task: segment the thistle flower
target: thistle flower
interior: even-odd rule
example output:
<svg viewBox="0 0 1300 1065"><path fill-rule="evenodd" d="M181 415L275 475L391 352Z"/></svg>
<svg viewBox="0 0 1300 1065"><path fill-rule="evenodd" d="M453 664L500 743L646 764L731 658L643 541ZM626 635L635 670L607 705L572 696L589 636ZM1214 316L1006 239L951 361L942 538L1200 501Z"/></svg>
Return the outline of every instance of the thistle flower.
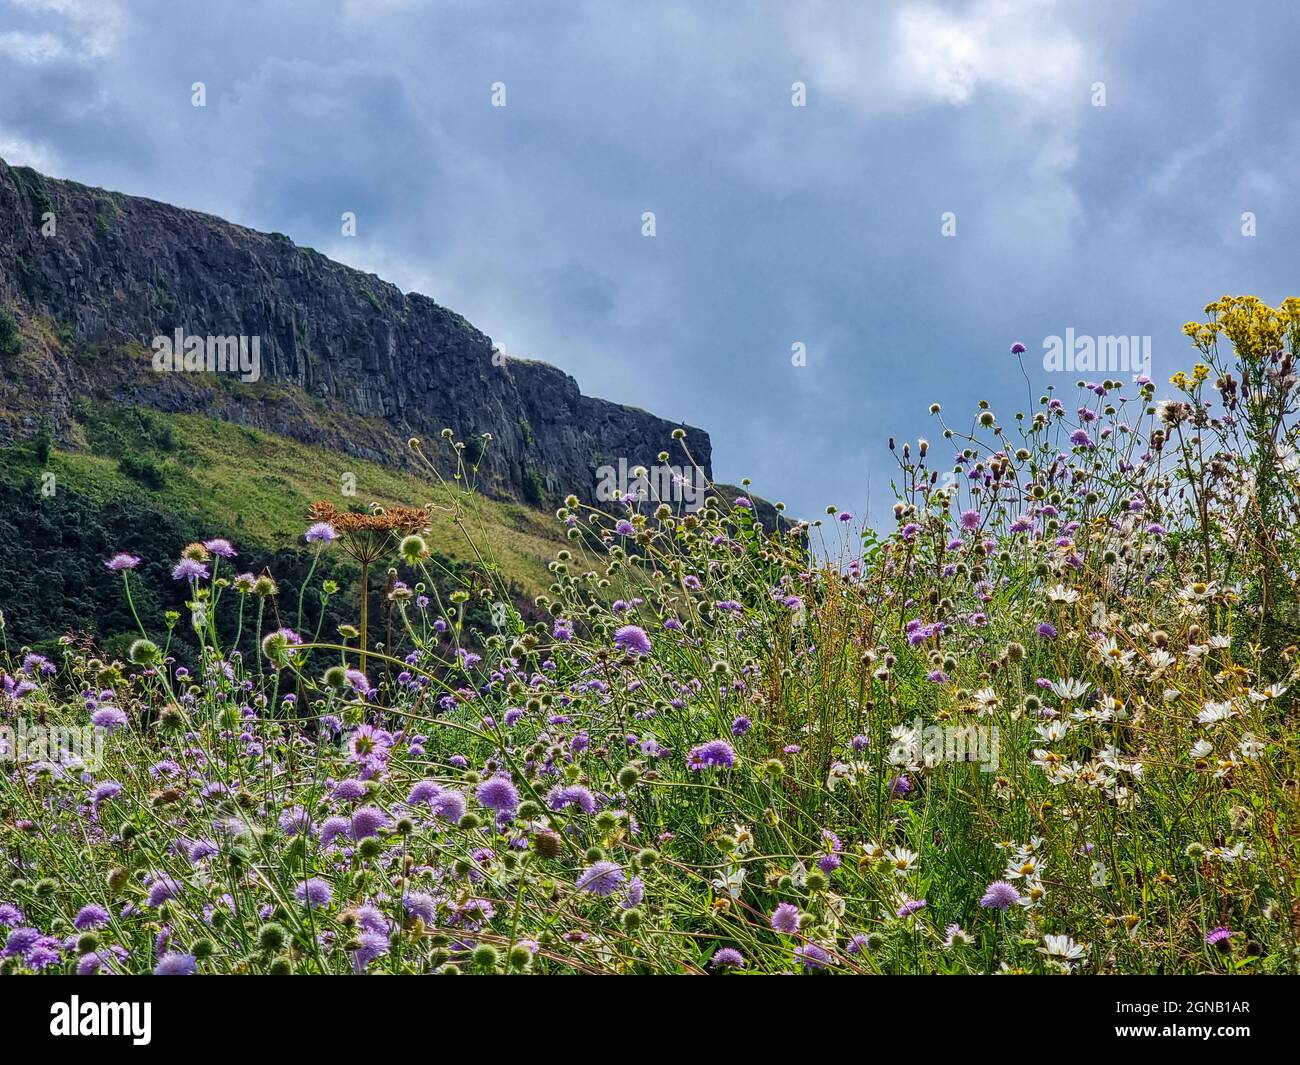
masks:
<svg viewBox="0 0 1300 1065"><path fill-rule="evenodd" d="M1225 926L1220 926L1207 933L1205 937L1206 944L1219 950L1226 952L1230 947L1230 938L1232 934L1231 930Z"/></svg>

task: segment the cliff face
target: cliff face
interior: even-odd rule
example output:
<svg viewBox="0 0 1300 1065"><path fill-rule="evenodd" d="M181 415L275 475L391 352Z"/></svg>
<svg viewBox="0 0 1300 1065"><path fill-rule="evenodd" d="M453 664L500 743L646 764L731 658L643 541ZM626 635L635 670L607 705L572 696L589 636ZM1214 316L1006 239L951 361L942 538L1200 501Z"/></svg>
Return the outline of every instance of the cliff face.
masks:
<svg viewBox="0 0 1300 1065"><path fill-rule="evenodd" d="M671 434L676 425L640 410L581 395L574 379L547 364L516 360L494 366L491 340L452 311L295 244L284 235L259 233L208 215L44 176L0 162L0 304L9 305L22 330L23 352L0 358L0 444L22 437L43 417L61 441L75 435L73 404L81 396L175 412L204 414L395 465L407 461L406 441L452 427L462 439L487 431L494 436L480 467L480 488L493 494L538 501L571 491L593 500L597 467L624 457L630 465L654 465L661 450L684 462ZM179 328L186 336L259 337L260 380L249 384L230 373L158 373L149 347L156 336L173 336ZM707 433L685 426L695 460L711 475L711 453ZM41 232L52 211L56 231Z"/></svg>

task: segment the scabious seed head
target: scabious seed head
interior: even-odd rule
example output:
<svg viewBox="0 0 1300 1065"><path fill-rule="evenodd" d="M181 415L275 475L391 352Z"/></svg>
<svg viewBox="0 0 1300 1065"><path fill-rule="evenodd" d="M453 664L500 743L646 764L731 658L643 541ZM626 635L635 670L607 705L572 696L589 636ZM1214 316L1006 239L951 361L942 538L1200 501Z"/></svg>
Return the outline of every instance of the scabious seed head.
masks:
<svg viewBox="0 0 1300 1065"><path fill-rule="evenodd" d="M267 953L273 953L282 949L287 941L288 935L285 929L282 925L272 922L264 923L258 930L257 941L260 949Z"/></svg>
<svg viewBox="0 0 1300 1065"><path fill-rule="evenodd" d="M134 641L130 646L128 653L129 660L134 664L142 666L147 666L155 664L161 660L161 654L157 645L150 640L141 638Z"/></svg>
<svg viewBox="0 0 1300 1065"><path fill-rule="evenodd" d="M413 565L428 555L428 545L422 536L413 533L402 538L399 545L399 552L407 563Z"/></svg>

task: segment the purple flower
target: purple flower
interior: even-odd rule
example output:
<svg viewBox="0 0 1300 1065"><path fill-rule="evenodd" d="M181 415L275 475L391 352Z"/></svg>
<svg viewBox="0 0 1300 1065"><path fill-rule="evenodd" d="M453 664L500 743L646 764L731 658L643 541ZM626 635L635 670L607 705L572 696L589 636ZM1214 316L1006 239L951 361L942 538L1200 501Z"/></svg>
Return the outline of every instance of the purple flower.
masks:
<svg viewBox="0 0 1300 1065"><path fill-rule="evenodd" d="M1038 625L1036 631L1039 636L1049 640L1055 639L1058 634L1056 628L1049 623L1043 622Z"/></svg>
<svg viewBox="0 0 1300 1065"><path fill-rule="evenodd" d="M363 968L379 957L387 953L389 949L389 939L387 933L365 932L358 937L360 946L354 953L355 962L359 968Z"/></svg>
<svg viewBox="0 0 1300 1065"><path fill-rule="evenodd" d="M100 927L109 921L109 913L104 907L93 903L85 906L79 911L74 920L74 925L78 930L83 931L94 929Z"/></svg>
<svg viewBox="0 0 1300 1065"><path fill-rule="evenodd" d="M407 803L411 805L429 804L443 793L443 787L433 780L421 780L412 786L407 798Z"/></svg>
<svg viewBox="0 0 1300 1065"><path fill-rule="evenodd" d="M404 907L408 915L414 917L420 917L427 926L435 924L436 904L432 896L426 893L418 892L409 892L403 899Z"/></svg>
<svg viewBox="0 0 1300 1065"><path fill-rule="evenodd" d="M13 929L8 935L3 953L6 956L18 956L30 949L32 945L42 938L42 934L39 929L32 927L19 927Z"/></svg>
<svg viewBox="0 0 1300 1065"><path fill-rule="evenodd" d="M733 748L724 740L716 739L691 749L687 757L687 767L695 772L710 766L722 768L731 768L735 761L735 754Z"/></svg>
<svg viewBox="0 0 1300 1065"><path fill-rule="evenodd" d="M635 526L629 521L625 519L616 522L615 531L619 536L631 536L635 534Z"/></svg>
<svg viewBox="0 0 1300 1065"><path fill-rule="evenodd" d="M332 898L332 890L327 882L319 878L311 878L299 884L295 890L295 895L298 900L309 908L316 908L328 905Z"/></svg>
<svg viewBox="0 0 1300 1065"><path fill-rule="evenodd" d="M108 570L116 572L133 569L139 565L141 559L127 553L121 552L115 554L103 563Z"/></svg>
<svg viewBox="0 0 1300 1065"><path fill-rule="evenodd" d="M341 816L330 816L321 825L319 836L321 847L327 846L341 836L346 837L350 835L351 829L351 824L348 818Z"/></svg>
<svg viewBox="0 0 1300 1065"><path fill-rule="evenodd" d="M499 774L481 783L476 790L476 797L482 805L491 809L501 816L507 818L513 818L518 808L520 799L519 793L507 775Z"/></svg>
<svg viewBox="0 0 1300 1065"><path fill-rule="evenodd" d="M377 836L379 829L385 826L389 820L387 814L379 808L374 806L365 806L359 808L353 813L351 823L351 836L356 841L373 836Z"/></svg>
<svg viewBox="0 0 1300 1065"><path fill-rule="evenodd" d="M92 725L105 729L110 734L117 729L126 726L129 719L124 711L116 707L108 707L95 711L91 716Z"/></svg>
<svg viewBox="0 0 1300 1065"><path fill-rule="evenodd" d="M616 632L614 638L614 644L621 649L634 654L649 654L652 648L650 639L643 628L633 625L628 625L619 628Z"/></svg>
<svg viewBox="0 0 1300 1065"><path fill-rule="evenodd" d="M781 903L776 908L769 919L773 929L784 934L792 934L798 930L800 913L797 907L790 903Z"/></svg>
<svg viewBox="0 0 1300 1065"><path fill-rule="evenodd" d="M925 899L911 899L903 902L896 912L896 914L900 919L908 917L926 907L927 903Z"/></svg>
<svg viewBox="0 0 1300 1065"><path fill-rule="evenodd" d="M913 789L912 783L909 777L905 774L901 774L891 779L889 785L891 796L895 798L903 798L910 794Z"/></svg>
<svg viewBox="0 0 1300 1065"><path fill-rule="evenodd" d="M106 781L97 785L93 791L91 797L92 805L97 807L104 802L118 797L122 791L122 785L115 781Z"/></svg>
<svg viewBox="0 0 1300 1065"><path fill-rule="evenodd" d="M960 517L960 523L962 528L968 531L973 531L978 529L981 521L981 516L978 510L971 509L963 512Z"/></svg>
<svg viewBox="0 0 1300 1065"><path fill-rule="evenodd" d="M618 865L608 860L601 860L592 864L577 878L576 888L600 896L607 896L613 893L624 880L624 873Z"/></svg>
<svg viewBox="0 0 1300 1065"><path fill-rule="evenodd" d="M1023 343L1019 342L1015 342L1011 346L1010 350L1013 355L1019 355L1025 353L1027 349Z"/></svg>
<svg viewBox="0 0 1300 1065"><path fill-rule="evenodd" d="M711 965L716 968L741 968L745 966L745 960L740 951L729 947L717 949L711 960Z"/></svg>
<svg viewBox="0 0 1300 1065"><path fill-rule="evenodd" d="M366 794L366 789L363 781L353 778L347 778L335 785L332 794L334 798L347 801L359 799Z"/></svg>
<svg viewBox="0 0 1300 1065"><path fill-rule="evenodd" d="M464 796L459 791L449 790L441 793L433 802L433 808L436 815L450 822L458 822L465 816L467 803Z"/></svg>
<svg viewBox="0 0 1300 1065"><path fill-rule="evenodd" d="M830 963L831 959L827 951L815 943L807 943L795 949L794 956L808 971L825 969Z"/></svg>
<svg viewBox="0 0 1300 1065"><path fill-rule="evenodd" d="M230 542L231 541L221 538L217 538L208 541L204 541L203 545L212 555L225 558L232 558L237 557L237 553Z"/></svg>
<svg viewBox="0 0 1300 1065"><path fill-rule="evenodd" d="M165 902L175 898L180 893L180 885L174 878L161 873L150 886L145 905L151 908L158 908Z"/></svg>
<svg viewBox="0 0 1300 1065"><path fill-rule="evenodd" d="M751 720L746 716L742 715L734 718L731 728L733 735L738 737L743 735L751 728Z"/></svg>
<svg viewBox="0 0 1300 1065"><path fill-rule="evenodd" d="M1011 906L1020 902L1021 896L1015 887L1005 880L997 880L988 885L984 894L979 901L979 905L984 908L990 908L1005 911Z"/></svg>
<svg viewBox="0 0 1300 1065"><path fill-rule="evenodd" d="M196 959L194 955L174 952L165 954L161 957L154 970L154 975L193 975L196 968Z"/></svg>
<svg viewBox="0 0 1300 1065"><path fill-rule="evenodd" d="M326 522L317 522L309 527L304 536L305 542L319 542L325 544L329 544L336 538L337 534L333 526Z"/></svg>
<svg viewBox="0 0 1300 1065"><path fill-rule="evenodd" d="M171 572L174 580L188 580L207 579L209 575L206 565L198 560L188 559L181 559Z"/></svg>
<svg viewBox="0 0 1300 1065"><path fill-rule="evenodd" d="M588 814L595 814L597 807L596 799L586 786L576 785L556 786L549 791L546 797L546 802L550 809L557 812L575 804Z"/></svg>
<svg viewBox="0 0 1300 1065"><path fill-rule="evenodd" d="M1205 940L1208 946L1212 946L1225 951L1230 948L1230 938L1232 934L1231 930L1223 925L1214 929L1206 935Z"/></svg>

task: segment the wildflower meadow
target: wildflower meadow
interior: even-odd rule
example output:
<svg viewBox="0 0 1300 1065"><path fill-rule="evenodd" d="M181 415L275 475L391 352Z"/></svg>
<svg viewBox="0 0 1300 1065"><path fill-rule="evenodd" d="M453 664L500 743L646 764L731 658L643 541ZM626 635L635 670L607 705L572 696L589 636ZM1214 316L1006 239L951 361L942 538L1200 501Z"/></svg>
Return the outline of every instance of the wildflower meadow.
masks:
<svg viewBox="0 0 1300 1065"><path fill-rule="evenodd" d="M449 586L428 549L426 501L345 512L324 501L302 515L303 543L320 557L342 553L361 569L357 586L241 571L240 544L219 527L168 562L187 609L156 617L135 611L136 554L105 557L139 628L127 654L113 657L86 636L64 638L56 655L5 642L0 653L0 972L8 974L799 974L1285 974L1300 969L1297 677L1300 474L1296 420L1300 298L1273 308L1252 297L1224 297L1188 326L1188 367L1171 381L1093 379L1039 395L1016 344L997 373L1026 376L1025 410L932 411L931 440L888 441L897 463L892 523L880 528L832 504L820 520L758 521L756 501L707 493L697 508L629 493L597 510L572 497L554 514L567 543L550 564L550 588L530 603L513 600L489 554ZM409 447L436 483L440 448L472 487L477 462L451 429ZM321 598L354 604L352 623L324 627ZM696 468L688 434L678 430L673 465ZM369 617L362 589L382 588L384 611ZM473 521L457 512L456 524L474 544ZM198 655L175 653L181 630Z"/></svg>

